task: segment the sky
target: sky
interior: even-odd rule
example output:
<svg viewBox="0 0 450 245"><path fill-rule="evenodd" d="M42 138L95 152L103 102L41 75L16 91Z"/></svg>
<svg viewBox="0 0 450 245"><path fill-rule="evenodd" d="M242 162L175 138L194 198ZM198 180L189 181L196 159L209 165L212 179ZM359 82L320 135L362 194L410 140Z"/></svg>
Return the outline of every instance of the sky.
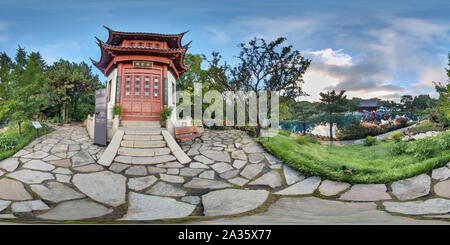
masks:
<svg viewBox="0 0 450 245"><path fill-rule="evenodd" d="M304 56L313 60L305 75L303 88L310 96L297 98L301 100L317 101L322 90L345 89L348 97L378 98L398 101L401 95L408 94L414 95L427 94L437 98L432 81L446 82L446 71L450 46L450 5L449 0L407 1L361 0L357 1L313 0L294 1L286 0L219 0L215 1L203 0L131 1L40 0L0 0L0 52L4 52L13 57L19 45L29 51L39 51L49 65L61 58L90 64L89 57L100 60L100 50L95 41L95 36L106 42L108 33L103 24L118 31L168 33L179 33L189 30L183 39L183 44L192 41L189 53L210 55L212 51L219 51L227 63L236 64L239 51L238 44L259 37L270 41L282 36L287 38L286 45L291 45ZM103 75L94 67L94 72L104 79Z"/></svg>

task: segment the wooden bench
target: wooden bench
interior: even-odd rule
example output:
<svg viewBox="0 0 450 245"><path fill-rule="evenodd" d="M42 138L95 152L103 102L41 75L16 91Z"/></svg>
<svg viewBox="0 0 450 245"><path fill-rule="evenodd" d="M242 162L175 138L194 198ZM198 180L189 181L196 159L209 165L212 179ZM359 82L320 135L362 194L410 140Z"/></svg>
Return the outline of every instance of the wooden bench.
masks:
<svg viewBox="0 0 450 245"><path fill-rule="evenodd" d="M175 139L180 142L182 142L190 140L203 136L203 133L198 132L198 128L194 126L188 126L184 127L178 127L174 128Z"/></svg>

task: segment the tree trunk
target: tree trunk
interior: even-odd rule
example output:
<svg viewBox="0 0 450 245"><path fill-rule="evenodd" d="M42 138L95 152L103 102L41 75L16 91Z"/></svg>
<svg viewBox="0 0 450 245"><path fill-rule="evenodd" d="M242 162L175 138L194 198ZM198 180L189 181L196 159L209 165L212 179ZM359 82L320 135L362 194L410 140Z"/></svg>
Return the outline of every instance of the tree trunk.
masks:
<svg viewBox="0 0 450 245"><path fill-rule="evenodd" d="M333 142L333 138L332 129L333 126L332 113L330 113L330 123L329 121L330 127L329 125L330 129L329 127L330 131L330 141Z"/></svg>
<svg viewBox="0 0 450 245"><path fill-rule="evenodd" d="M303 129L302 127L303 131L303 135L306 135L306 121L303 121Z"/></svg>
<svg viewBox="0 0 450 245"><path fill-rule="evenodd" d="M61 115L62 115L62 119L65 123L66 115L66 104L64 101L62 104Z"/></svg>
<svg viewBox="0 0 450 245"><path fill-rule="evenodd" d="M21 132L21 122L18 122L18 133L20 136Z"/></svg>

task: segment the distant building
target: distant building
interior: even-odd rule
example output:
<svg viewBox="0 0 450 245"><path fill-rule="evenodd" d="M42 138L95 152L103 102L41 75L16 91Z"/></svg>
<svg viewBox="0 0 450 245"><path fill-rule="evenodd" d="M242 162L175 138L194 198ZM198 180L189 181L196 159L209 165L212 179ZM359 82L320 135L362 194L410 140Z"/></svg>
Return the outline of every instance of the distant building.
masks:
<svg viewBox="0 0 450 245"><path fill-rule="evenodd" d="M361 100L359 104L357 106L358 111L361 112L366 111L370 112L373 111L377 111L380 107L377 102L376 99L370 99L368 100Z"/></svg>

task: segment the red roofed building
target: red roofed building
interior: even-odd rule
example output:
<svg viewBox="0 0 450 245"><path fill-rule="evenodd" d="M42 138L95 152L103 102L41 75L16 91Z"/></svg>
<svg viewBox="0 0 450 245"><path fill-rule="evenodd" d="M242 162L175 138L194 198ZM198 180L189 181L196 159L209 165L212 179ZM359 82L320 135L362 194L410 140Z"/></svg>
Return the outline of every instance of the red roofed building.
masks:
<svg viewBox="0 0 450 245"><path fill-rule="evenodd" d="M101 57L99 61L95 61L91 59L93 63L107 78L108 104L108 119L112 120L112 109L115 104L122 105L122 120L149 121L159 121L162 108L167 106L172 107L175 111L175 102L176 81L182 73L189 69L182 63L189 44L182 46L181 39L185 33L175 34L142 33L128 32L118 32L105 27L109 33L108 41L104 42L97 38L98 44L101 49Z"/></svg>

